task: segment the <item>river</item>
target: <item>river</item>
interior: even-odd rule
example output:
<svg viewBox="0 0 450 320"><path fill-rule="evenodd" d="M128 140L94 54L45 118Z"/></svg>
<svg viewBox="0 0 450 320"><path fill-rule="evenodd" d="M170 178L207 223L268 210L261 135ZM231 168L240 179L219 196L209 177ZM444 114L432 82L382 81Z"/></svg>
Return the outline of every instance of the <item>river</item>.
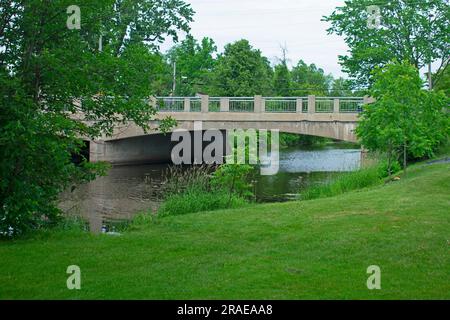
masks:
<svg viewBox="0 0 450 320"><path fill-rule="evenodd" d="M80 215L87 220L91 231L98 232L107 229L112 230L115 223L130 220L136 213L146 211L156 212L161 200L160 184L163 177L163 173L169 165L165 164L152 164L150 165L116 166L110 169L107 176L98 178L90 183L79 186L71 192L65 192L61 197L60 207L69 215ZM360 166L361 150L346 144L335 143L324 147L309 148L299 147L284 149L280 150L280 161L279 172L272 176L258 176L254 182L257 202L269 202L284 201L296 199L301 191L310 186L327 182L338 172L357 170Z"/></svg>

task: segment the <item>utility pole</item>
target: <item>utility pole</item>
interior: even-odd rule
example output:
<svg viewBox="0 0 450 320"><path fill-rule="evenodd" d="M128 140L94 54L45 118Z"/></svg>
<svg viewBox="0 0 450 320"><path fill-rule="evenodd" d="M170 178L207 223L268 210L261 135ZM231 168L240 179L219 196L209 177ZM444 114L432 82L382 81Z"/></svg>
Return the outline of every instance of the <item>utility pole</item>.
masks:
<svg viewBox="0 0 450 320"><path fill-rule="evenodd" d="M174 61L173 64L173 81L172 96L175 96L176 86L176 61Z"/></svg>
<svg viewBox="0 0 450 320"><path fill-rule="evenodd" d="M428 77L429 91L431 91L433 87L432 78L432 68L431 53L431 49L429 54L428 72ZM430 31L428 39L429 41L429 45L430 47L431 37L431 18L434 17L433 14L429 14L429 23Z"/></svg>

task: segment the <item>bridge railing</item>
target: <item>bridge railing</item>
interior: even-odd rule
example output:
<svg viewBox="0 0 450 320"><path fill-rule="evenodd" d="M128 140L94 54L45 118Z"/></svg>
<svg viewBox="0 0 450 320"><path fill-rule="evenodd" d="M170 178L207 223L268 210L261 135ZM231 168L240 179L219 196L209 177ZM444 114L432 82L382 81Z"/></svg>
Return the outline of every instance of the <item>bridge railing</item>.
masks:
<svg viewBox="0 0 450 320"><path fill-rule="evenodd" d="M150 104L160 112L237 112L260 113L358 113L362 111L364 104L373 102L373 99L367 97L317 97L313 95L305 97L264 97L260 96L248 97L210 97L206 95L192 97L150 97Z"/></svg>

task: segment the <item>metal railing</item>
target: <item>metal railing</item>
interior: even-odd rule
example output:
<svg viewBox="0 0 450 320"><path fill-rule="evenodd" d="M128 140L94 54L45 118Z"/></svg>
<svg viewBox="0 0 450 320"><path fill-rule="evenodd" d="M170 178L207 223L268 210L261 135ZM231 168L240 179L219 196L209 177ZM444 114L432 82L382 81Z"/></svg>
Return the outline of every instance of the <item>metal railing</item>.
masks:
<svg viewBox="0 0 450 320"><path fill-rule="evenodd" d="M201 98L199 97L191 97L190 100L190 111L193 112L201 112Z"/></svg>
<svg viewBox="0 0 450 320"><path fill-rule="evenodd" d="M297 111L297 98L284 98L270 97L266 97L268 98L264 98L265 106L265 112L282 113L293 113Z"/></svg>
<svg viewBox="0 0 450 320"><path fill-rule="evenodd" d="M303 113L307 113L308 111L308 99L303 99L302 102L302 111Z"/></svg>
<svg viewBox="0 0 450 320"><path fill-rule="evenodd" d="M316 99L315 106L315 112L318 113L333 113L334 111L334 99L328 98L317 97Z"/></svg>
<svg viewBox="0 0 450 320"><path fill-rule="evenodd" d="M164 112L240 112L273 113L360 113L363 109L363 105L370 102L368 97L318 97L314 96L302 97L264 97L260 96L250 97L219 97L197 96L195 97L154 97L149 99L149 103L155 107L157 111Z"/></svg>
<svg viewBox="0 0 450 320"><path fill-rule="evenodd" d="M156 100L156 110L160 111L173 112L180 112L184 111L184 98L178 97L157 97Z"/></svg>
<svg viewBox="0 0 450 320"><path fill-rule="evenodd" d="M229 98L229 111L232 112L254 112L254 105L255 107L254 98L252 97L244 97L242 98Z"/></svg>
<svg viewBox="0 0 450 320"><path fill-rule="evenodd" d="M339 111L342 113L355 113L360 112L362 111L362 107L364 103L362 99L360 98L340 98L339 101Z"/></svg>
<svg viewBox="0 0 450 320"><path fill-rule="evenodd" d="M208 111L211 112L220 112L220 103L221 99L220 98L210 97L208 103Z"/></svg>

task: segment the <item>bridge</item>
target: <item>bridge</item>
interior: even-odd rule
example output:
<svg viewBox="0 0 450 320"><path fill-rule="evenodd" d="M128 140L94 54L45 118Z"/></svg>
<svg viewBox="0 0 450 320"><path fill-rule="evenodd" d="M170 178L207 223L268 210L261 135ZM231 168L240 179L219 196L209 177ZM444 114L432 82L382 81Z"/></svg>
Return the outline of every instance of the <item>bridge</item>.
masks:
<svg viewBox="0 0 450 320"><path fill-rule="evenodd" d="M111 137L103 137L100 141L90 141L90 161L106 161L118 164L122 164L151 161L159 162L170 160L170 151L173 146L169 136L162 135L157 129L160 120L169 116L178 121L175 129L194 130L194 122L201 121L203 130L214 129L220 130L241 129L257 129L278 130L282 132L323 137L352 142L356 142L357 138L354 132L358 121L358 114L362 109L364 104L371 103L372 99L368 97L317 97L313 95L305 97L210 97L206 95L202 95L195 97L150 97L149 102L158 112L154 120L150 123L150 127L156 130L146 133L133 123L117 126Z"/></svg>

